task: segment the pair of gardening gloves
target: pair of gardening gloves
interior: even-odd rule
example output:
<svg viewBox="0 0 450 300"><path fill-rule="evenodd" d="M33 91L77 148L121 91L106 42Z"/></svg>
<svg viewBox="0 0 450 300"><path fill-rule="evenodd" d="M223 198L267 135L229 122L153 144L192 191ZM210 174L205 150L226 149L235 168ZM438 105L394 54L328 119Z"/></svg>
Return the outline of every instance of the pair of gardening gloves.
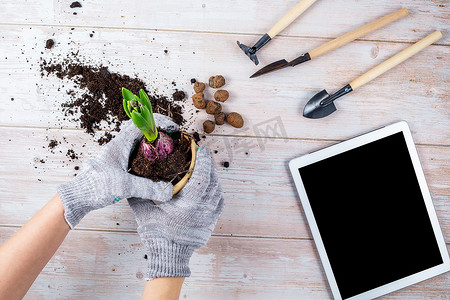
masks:
<svg viewBox="0 0 450 300"><path fill-rule="evenodd" d="M162 277L190 277L189 260L195 250L206 244L224 207L224 200L213 161L208 148L204 146L199 147L195 166L192 176L186 185L177 195L173 197L173 184L165 182L154 182L148 179L136 176L128 173L128 164L130 152L136 141L143 135L131 121L127 121L117 136L104 147L98 157L89 160L84 164L80 173L71 181L59 186L58 191L65 209L65 218L72 230L88 212L114 203L126 197L134 214L138 226L137 230L148 251L148 268L147 279ZM154 114L155 122L162 129L168 131L179 131L178 125L168 118L159 114Z"/></svg>

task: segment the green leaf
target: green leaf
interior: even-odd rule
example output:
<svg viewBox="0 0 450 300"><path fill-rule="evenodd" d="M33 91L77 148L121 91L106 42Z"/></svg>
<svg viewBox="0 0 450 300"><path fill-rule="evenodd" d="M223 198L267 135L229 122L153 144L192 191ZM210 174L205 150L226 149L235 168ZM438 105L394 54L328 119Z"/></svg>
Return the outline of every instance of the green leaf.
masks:
<svg viewBox="0 0 450 300"><path fill-rule="evenodd" d="M145 128L149 127L146 121L142 116L141 114L136 111L133 111L131 115L132 115L132 119L134 124L142 131L142 129L147 129Z"/></svg>
<svg viewBox="0 0 450 300"><path fill-rule="evenodd" d="M139 103L141 103L141 99L136 95L133 95L134 102L135 101Z"/></svg>
<svg viewBox="0 0 450 300"><path fill-rule="evenodd" d="M153 116L154 115L151 115L147 107L143 106L141 106L141 114L143 118L147 121L147 124L149 128L150 133L155 135L156 137L158 136L158 132L156 126Z"/></svg>
<svg viewBox="0 0 450 300"><path fill-rule="evenodd" d="M158 136L158 133L154 119L153 114L152 108L150 100L148 96L142 88L139 92L139 96L135 95L130 91L125 88L122 88L123 104L124 109L126 113L133 121L137 128L141 130L149 142L155 141ZM133 107L132 103L133 104L138 104L138 107Z"/></svg>
<svg viewBox="0 0 450 300"><path fill-rule="evenodd" d="M122 93L123 99L127 100L128 101L133 100L135 96L132 92L127 89L123 87L122 88Z"/></svg>
<svg viewBox="0 0 450 300"><path fill-rule="evenodd" d="M151 128L149 123L144 119L142 115L135 111L133 111L132 115L132 119L137 128L140 129L150 143L157 139L157 132L153 132L152 128Z"/></svg>
<svg viewBox="0 0 450 300"><path fill-rule="evenodd" d="M152 108L150 100L148 96L143 89L140 89L139 94L141 102L142 103L146 106L151 113L152 115Z"/></svg>
<svg viewBox="0 0 450 300"><path fill-rule="evenodd" d="M131 105L132 101L127 101L127 107L131 115L134 110L134 107Z"/></svg>
<svg viewBox="0 0 450 300"><path fill-rule="evenodd" d="M131 119L131 114L128 108L128 101L124 99L123 100L123 106L126 113L129 118Z"/></svg>
<svg viewBox="0 0 450 300"><path fill-rule="evenodd" d="M141 110L141 112L145 106L146 110L147 112L148 110L148 115L146 112L144 118L148 121L148 122L152 132L154 132L156 137L158 136L158 134L156 126L153 115L152 107L151 102L148 96L143 89L140 89L139 93L140 95L141 102L144 106Z"/></svg>
<svg viewBox="0 0 450 300"><path fill-rule="evenodd" d="M147 122L148 123L152 123L148 121L151 119L150 118L150 113L148 109L148 108L143 105L141 105L140 109L141 115Z"/></svg>

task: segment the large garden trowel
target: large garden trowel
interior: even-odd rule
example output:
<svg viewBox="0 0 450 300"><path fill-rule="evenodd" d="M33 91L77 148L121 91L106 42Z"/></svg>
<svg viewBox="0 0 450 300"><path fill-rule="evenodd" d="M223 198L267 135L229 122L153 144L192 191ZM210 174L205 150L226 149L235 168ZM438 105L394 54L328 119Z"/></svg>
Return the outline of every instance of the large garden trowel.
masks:
<svg viewBox="0 0 450 300"><path fill-rule="evenodd" d="M314 119L325 117L336 111L336 107L334 101L340 97L358 88L379 76L422 50L438 40L442 37L441 31L436 31L407 48L370 70L347 85L335 93L331 95L325 90L323 90L311 98L306 104L303 112L303 116Z"/></svg>
<svg viewBox="0 0 450 300"><path fill-rule="evenodd" d="M308 8L317 1L315 0L302 0L290 11L270 29L267 33L263 35L257 43L252 47L242 44L238 40L237 43L239 46L250 59L258 66L259 62L255 53L260 49L278 34L288 26Z"/></svg>

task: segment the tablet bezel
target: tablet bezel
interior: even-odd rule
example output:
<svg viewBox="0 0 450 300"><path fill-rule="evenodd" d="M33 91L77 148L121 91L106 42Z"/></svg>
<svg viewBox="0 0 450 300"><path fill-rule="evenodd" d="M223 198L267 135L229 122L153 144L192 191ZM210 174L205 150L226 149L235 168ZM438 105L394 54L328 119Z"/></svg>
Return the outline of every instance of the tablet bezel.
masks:
<svg viewBox="0 0 450 300"><path fill-rule="evenodd" d="M359 294L346 299L352 300L369 299L378 297L427 279L446 272L450 270L450 261L443 235L440 227L431 197L409 127L405 121L401 121L351 139L294 159L289 162L289 167L292 175L308 222L318 251L334 298L337 299L343 299L339 291L321 236L300 175L299 169L303 167L361 146L400 132L403 132L406 143L416 175L424 200L441 255L443 263L439 265L392 282Z"/></svg>

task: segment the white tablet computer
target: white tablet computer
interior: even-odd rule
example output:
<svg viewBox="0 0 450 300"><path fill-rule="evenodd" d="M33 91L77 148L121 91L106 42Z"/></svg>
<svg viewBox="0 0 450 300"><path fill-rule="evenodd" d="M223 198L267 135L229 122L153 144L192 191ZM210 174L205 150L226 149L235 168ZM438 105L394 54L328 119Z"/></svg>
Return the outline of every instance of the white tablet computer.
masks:
<svg viewBox="0 0 450 300"><path fill-rule="evenodd" d="M335 299L372 299L448 271L450 267L449 256L409 128L406 122L400 122L289 161L289 166L333 295Z"/></svg>

